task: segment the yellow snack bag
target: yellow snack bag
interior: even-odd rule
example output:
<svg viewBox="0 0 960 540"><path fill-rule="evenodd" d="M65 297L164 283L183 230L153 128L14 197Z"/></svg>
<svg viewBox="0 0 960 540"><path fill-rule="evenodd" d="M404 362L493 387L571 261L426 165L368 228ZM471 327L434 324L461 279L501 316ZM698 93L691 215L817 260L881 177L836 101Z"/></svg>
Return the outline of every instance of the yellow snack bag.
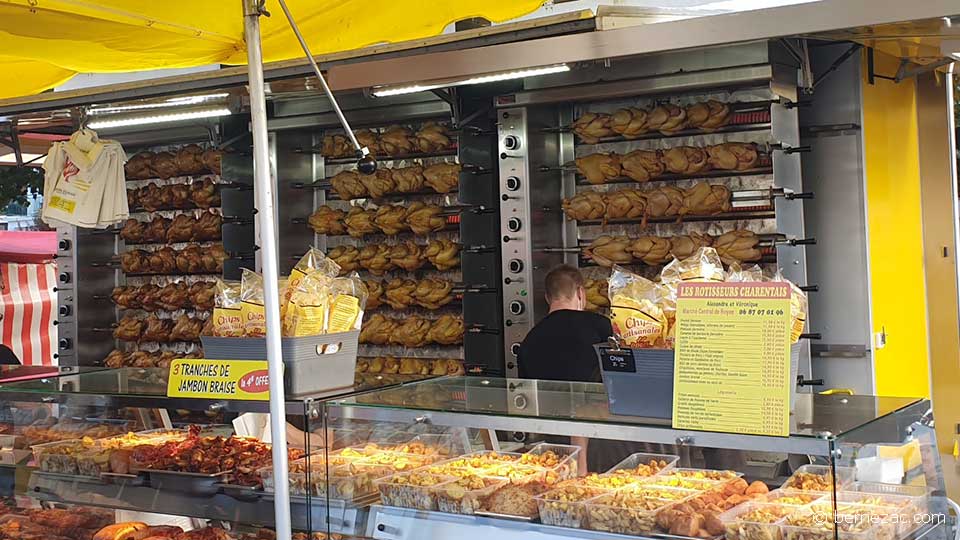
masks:
<svg viewBox="0 0 960 540"><path fill-rule="evenodd" d="M213 330L214 336L223 337L242 337L244 333L243 319L241 313L241 283L225 281L217 279L215 286L215 306L213 312Z"/></svg>
<svg viewBox="0 0 960 540"><path fill-rule="evenodd" d="M789 284L791 288L791 297L790 301L791 311L791 343L794 344L798 342L805 327L808 304L808 299L806 293L793 283L782 276L778 270L772 281L785 282Z"/></svg>
<svg viewBox="0 0 960 540"><path fill-rule="evenodd" d="M667 327L667 319L658 303L658 287L655 283L615 265L609 281L609 289L611 308L611 321L614 331L620 338L623 345L633 348L653 348L663 346Z"/></svg>
<svg viewBox="0 0 960 540"><path fill-rule="evenodd" d="M715 249L711 247L701 247L691 256L682 260L674 260L661 271L661 281L675 283L680 281L687 282L723 282L725 278L721 259Z"/></svg>
<svg viewBox="0 0 960 540"><path fill-rule="evenodd" d="M266 332L263 280L261 275L248 269L243 269L241 283L241 315L243 327L243 335L247 337L264 337Z"/></svg>
<svg viewBox="0 0 960 540"><path fill-rule="evenodd" d="M286 318L287 306L293 293L302 279L314 272L318 272L330 278L334 278L340 274L340 267L336 262L331 259L327 258L323 252L315 248L311 247L300 259L291 271L290 275L287 279L284 287L281 287L280 303L281 309L281 321Z"/></svg>
<svg viewBox="0 0 960 540"><path fill-rule="evenodd" d="M330 278L319 271L314 271L299 279L295 287L288 286L289 295L290 299L283 317L283 335L287 337L298 337L323 334L325 328L329 304L329 286Z"/></svg>
<svg viewBox="0 0 960 540"><path fill-rule="evenodd" d="M346 277L332 279L330 287L329 315L326 329L327 333L338 333L359 329L362 322L362 318L368 295L368 292L365 285L356 272L352 272Z"/></svg>

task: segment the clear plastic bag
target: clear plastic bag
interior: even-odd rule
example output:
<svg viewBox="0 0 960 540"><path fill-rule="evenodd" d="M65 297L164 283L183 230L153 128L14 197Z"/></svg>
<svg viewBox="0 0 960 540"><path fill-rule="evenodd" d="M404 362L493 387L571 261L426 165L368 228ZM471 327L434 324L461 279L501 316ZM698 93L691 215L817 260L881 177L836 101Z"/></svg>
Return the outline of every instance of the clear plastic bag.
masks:
<svg viewBox="0 0 960 540"><path fill-rule="evenodd" d="M609 282L609 290L611 306L611 321L614 331L620 338L623 345L633 348L650 348L663 347L667 329L667 319L659 303L660 295L657 284L638 275L632 273L619 266L614 266Z"/></svg>
<svg viewBox="0 0 960 540"><path fill-rule="evenodd" d="M213 312L213 332L216 337L243 337L244 329L241 305L241 282L227 281L217 279L215 286L215 306Z"/></svg>

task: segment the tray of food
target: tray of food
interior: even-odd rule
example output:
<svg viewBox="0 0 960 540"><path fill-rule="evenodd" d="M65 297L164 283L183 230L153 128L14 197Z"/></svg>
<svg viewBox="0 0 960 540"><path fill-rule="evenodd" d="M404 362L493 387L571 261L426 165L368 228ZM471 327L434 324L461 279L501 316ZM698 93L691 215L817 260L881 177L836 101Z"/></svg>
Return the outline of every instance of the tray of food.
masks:
<svg viewBox="0 0 960 540"><path fill-rule="evenodd" d="M790 478L783 484L783 488L805 491L834 491L833 473L829 465L803 465L796 470ZM836 487L837 491L848 489L853 484L855 477L855 469L851 467L839 467L835 467L837 476Z"/></svg>
<svg viewBox="0 0 960 540"><path fill-rule="evenodd" d="M437 510L437 493L433 488L439 485L456 479L455 477L432 473L427 471L417 471L400 473L376 480L375 485L380 494L383 504L390 506L423 510Z"/></svg>
<svg viewBox="0 0 960 540"><path fill-rule="evenodd" d="M541 522L548 525L576 528L582 528L586 522L588 509L587 502L601 495L611 493L612 490L585 485L580 479L564 481L555 488L536 497Z"/></svg>
<svg viewBox="0 0 960 540"><path fill-rule="evenodd" d="M155 429L141 432L125 434L97 440L86 450L77 456L77 465L80 476L99 476L103 473L113 473L124 474L129 473L130 450L139 446L150 445L159 445L169 441L183 440L188 435L186 430Z"/></svg>
<svg viewBox="0 0 960 540"><path fill-rule="evenodd" d="M806 508L800 509L787 515L779 526L783 540L833 540L837 537L841 540L893 540L897 537L896 524L884 519L893 509L882 507L874 507L866 505L838 504L835 515L830 503L818 503Z"/></svg>
<svg viewBox="0 0 960 540"><path fill-rule="evenodd" d="M547 478L547 485L552 486L561 481L578 477L578 457L583 448L573 445L567 445L540 443L521 455L520 464L542 467L548 471Z"/></svg>
<svg viewBox="0 0 960 540"><path fill-rule="evenodd" d="M493 495L508 484L508 480L497 478L484 477L473 475L467 475L433 486L437 509L442 512L470 515L487 513L491 513Z"/></svg>
<svg viewBox="0 0 960 540"><path fill-rule="evenodd" d="M800 507L796 506L757 502L749 502L737 506L721 514L718 518L722 525L726 540L776 540L780 538L780 524L786 516L800 509Z"/></svg>
<svg viewBox="0 0 960 540"><path fill-rule="evenodd" d="M756 502L767 503L773 503L790 507L804 507L816 502L823 500L826 495L824 492L809 491L804 491L781 488L769 492Z"/></svg>
<svg viewBox="0 0 960 540"><path fill-rule="evenodd" d="M322 453L307 456L288 462L288 490L293 495L327 496L328 475L332 478L341 478L349 476L349 471L345 466L361 458L356 456L349 457L337 454L326 456ZM276 488L274 480L274 471L272 466L261 467L257 472L260 477L264 491L274 492Z"/></svg>
<svg viewBox="0 0 960 540"><path fill-rule="evenodd" d="M90 448L94 442L88 440L74 439L65 440L34 445L31 448L35 462L42 472L78 475L77 456Z"/></svg>
<svg viewBox="0 0 960 540"><path fill-rule="evenodd" d="M865 506L872 510L873 514L894 525L898 535L905 536L922 524L922 519L917 519L928 512L925 499L903 495L848 491L837 493L836 497L839 510L841 505L850 504ZM825 504L832 498L828 494L821 503Z"/></svg>
<svg viewBox="0 0 960 540"><path fill-rule="evenodd" d="M587 517L585 529L638 536L658 533L657 518L658 513L698 496L698 491L667 487L654 487L640 484L622 488L606 495L602 495L588 502L586 513Z"/></svg>
<svg viewBox="0 0 960 540"><path fill-rule="evenodd" d="M147 476L150 486L158 490L174 491L199 495L212 495L221 491L221 484L226 483L230 477L230 471L220 471L209 473L151 469L142 471Z"/></svg>
<svg viewBox="0 0 960 540"><path fill-rule="evenodd" d="M675 455L644 453L636 453L629 456L606 472L612 474L630 476L637 478L645 478L653 476L674 468L679 460L679 456Z"/></svg>

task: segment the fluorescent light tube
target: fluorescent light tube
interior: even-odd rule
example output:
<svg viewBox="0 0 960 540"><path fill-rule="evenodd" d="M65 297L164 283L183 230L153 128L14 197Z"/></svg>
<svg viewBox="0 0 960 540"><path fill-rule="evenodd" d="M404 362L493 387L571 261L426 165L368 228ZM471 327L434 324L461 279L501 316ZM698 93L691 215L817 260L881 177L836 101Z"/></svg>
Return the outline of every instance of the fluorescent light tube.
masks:
<svg viewBox="0 0 960 540"><path fill-rule="evenodd" d="M204 104L211 101L215 101L224 100L229 97L228 93L210 94L173 97L160 102L144 103L129 105L122 105L99 107L92 107L86 112L90 116L108 115L125 112L187 106Z"/></svg>
<svg viewBox="0 0 960 540"><path fill-rule="evenodd" d="M550 66L497 73L433 84L417 84L404 86L374 88L372 94L377 97L384 97L414 93L432 90L445 87L471 85L537 76L570 71L570 67L564 64Z"/></svg>
<svg viewBox="0 0 960 540"><path fill-rule="evenodd" d="M179 112L118 118L107 118L90 121L88 125L91 129L98 129L140 125L165 123L230 115L232 111L225 107L213 108Z"/></svg>

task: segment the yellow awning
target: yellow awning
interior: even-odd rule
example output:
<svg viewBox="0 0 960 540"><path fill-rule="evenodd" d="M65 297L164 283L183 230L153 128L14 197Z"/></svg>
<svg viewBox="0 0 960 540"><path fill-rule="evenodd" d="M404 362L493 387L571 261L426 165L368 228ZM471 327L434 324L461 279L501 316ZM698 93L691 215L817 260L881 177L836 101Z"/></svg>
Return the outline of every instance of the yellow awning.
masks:
<svg viewBox="0 0 960 540"><path fill-rule="evenodd" d="M240 0L0 0L0 99L35 94L61 84L77 73L112 73L221 64L244 65L246 57L243 35L242 5ZM418 39L438 35L449 23L477 16L499 23L535 11L544 0L286 0L314 55L360 48L374 44ZM301 57L301 50L276 0L268 0L266 7L274 16L261 18L264 62L269 62Z"/></svg>

